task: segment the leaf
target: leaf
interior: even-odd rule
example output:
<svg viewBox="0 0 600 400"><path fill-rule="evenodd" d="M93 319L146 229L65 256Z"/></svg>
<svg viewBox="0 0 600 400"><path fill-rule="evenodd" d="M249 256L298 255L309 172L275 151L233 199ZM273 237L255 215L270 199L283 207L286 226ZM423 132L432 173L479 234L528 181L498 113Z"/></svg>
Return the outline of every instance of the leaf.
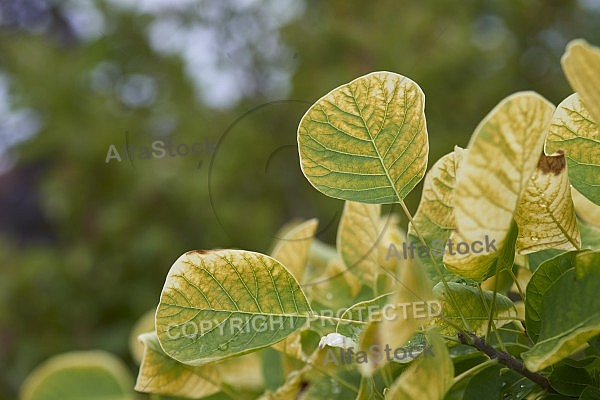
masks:
<svg viewBox="0 0 600 400"><path fill-rule="evenodd" d="M304 385L303 376L301 373L295 373L289 375L284 385L280 386L275 392L267 391L258 399L260 400L295 400L300 398L299 395L302 394Z"/></svg>
<svg viewBox="0 0 600 400"><path fill-rule="evenodd" d="M373 289L374 294L380 293L384 293L392 291L396 284L396 276L405 265L407 261L398 257L392 249L396 248L395 246L407 241L406 233L399 226L400 220L397 214L391 212L379 218L379 230L382 232L379 238L377 247L379 272L377 276L377 286Z"/></svg>
<svg viewBox="0 0 600 400"><path fill-rule="evenodd" d="M379 370L389 362L396 364L409 364L422 357L425 352L428 356L431 348L427 344L424 334L419 331L414 332L408 341L404 341L402 345L394 347L381 339L381 326L372 321L363 332L358 346L359 350L366 353L371 359L368 363L359 363L358 366L363 377L376 377L375 372Z"/></svg>
<svg viewBox="0 0 600 400"><path fill-rule="evenodd" d="M144 345L138 338L141 334L155 331L154 322L156 311L155 307L154 309L149 310L140 317L131 330L129 336L129 347L131 355L135 362L139 365L141 361L143 355L144 349Z"/></svg>
<svg viewBox="0 0 600 400"><path fill-rule="evenodd" d="M441 302L441 315L446 319L478 336L482 336L486 334L490 312L494 298L493 291L483 290L483 299L477 287L470 286L454 282L448 282L448 286L456 302L460 307L459 311L455 310L449 301L449 297L443 284L439 282L433 289L433 293L437 299ZM494 307L494 323L497 328L502 326L517 318L517 311L512 301L508 298L500 293L496 293ZM456 330L447 324L444 319L436 318L434 321L436 326L440 327L442 333L448 336L456 336ZM465 318L469 326L465 328L461 315Z"/></svg>
<svg viewBox="0 0 600 400"><path fill-rule="evenodd" d="M585 40L577 39L570 42L567 46L566 51L561 60L563 70L572 88L579 94L594 120L600 124L600 48L589 45Z"/></svg>
<svg viewBox="0 0 600 400"><path fill-rule="evenodd" d="M594 336L600 333L600 299L597 295L600 284L600 253L584 250L562 254L541 264L532 276L526 292L526 323L529 335L536 344L528 351L522 354L526 367L532 371L538 371L568 356Z"/></svg>
<svg viewBox="0 0 600 400"><path fill-rule="evenodd" d="M458 173L454 199L454 210L457 228L451 235L452 242L457 243L461 242L472 243L489 238L490 242L495 241L497 249L503 248L510 230L519 199L526 188L542 151L543 141L554 109L553 105L535 92L518 92L504 99L482 120L476 129ZM482 280L492 275L495 261L500 255L496 252L478 254L468 251L464 254L445 252L444 262L450 271L467 278Z"/></svg>
<svg viewBox="0 0 600 400"><path fill-rule="evenodd" d="M339 257L332 260L326 265L324 270L310 285L306 283L306 292L311 300L311 304L315 307L320 306L331 312L333 317L338 310L344 309L354 302L363 300L366 292L370 295L371 291L360 290L364 288L362 281L349 272L342 260ZM320 311L315 309L317 313L322 315Z"/></svg>
<svg viewBox="0 0 600 400"><path fill-rule="evenodd" d="M565 250L575 250L581 248L581 240L574 208L570 192L570 188L563 151L549 157L541 153L536 170L531 177L528 185L520 200L514 217L519 231L516 244L518 254L526 254L550 248Z"/></svg>
<svg viewBox="0 0 600 400"><path fill-rule="evenodd" d="M144 345L144 352L136 384L134 389L140 392L191 398L199 398L211 395L220 391L221 378L218 369L214 365L192 366L183 364L166 355L160 346L155 332L140 335L139 339Z"/></svg>
<svg viewBox="0 0 600 400"><path fill-rule="evenodd" d="M572 186L571 191L572 197L575 210L580 219L586 223L595 227L600 228L600 206L595 204L589 200L579 192Z"/></svg>
<svg viewBox="0 0 600 400"><path fill-rule="evenodd" d="M323 273L323 272L331 262L338 261L343 264L335 247L325 243L316 238L315 237L311 244L309 251L307 264L304 273L304 280L309 283L308 287L311 287L310 283L317 281Z"/></svg>
<svg viewBox="0 0 600 400"><path fill-rule="evenodd" d="M385 399L396 400L442 400L453 383L454 369L453 364L445 344L443 341L436 333L431 332L427 335L427 339L431 346L434 357L426 357L422 359L402 373L399 378L395 381L385 395Z"/></svg>
<svg viewBox="0 0 600 400"><path fill-rule="evenodd" d="M317 271L321 272L324 267L330 262L335 259L339 258L336 248L319 240L320 239L315 238L311 244L309 253L308 258L309 266L314 266Z"/></svg>
<svg viewBox="0 0 600 400"><path fill-rule="evenodd" d="M27 378L21 388L20 399L25 400L65 399L98 400L106 399L123 400L132 400L134 396L132 389L133 385L133 380L124 364L117 358L111 354L103 351L82 351L66 353L52 357L36 368Z"/></svg>
<svg viewBox="0 0 600 400"><path fill-rule="evenodd" d="M301 282L303 281L304 268L308 260L308 255L312 241L316 231L318 223L317 219L311 219L299 224L288 231L284 235L277 243L272 253L272 257L276 259L290 271L295 278Z"/></svg>
<svg viewBox="0 0 600 400"><path fill-rule="evenodd" d="M305 356L302 350L301 341L301 335L300 331L296 331L282 341L279 342L273 345L273 349L274 349L288 356L298 359L303 360Z"/></svg>
<svg viewBox="0 0 600 400"><path fill-rule="evenodd" d="M586 386L592 383L591 375L583 368L578 368L567 365L561 365L554 368L548 379L553 389L554 389L559 393L564 395L577 397L581 395Z"/></svg>
<svg viewBox="0 0 600 400"><path fill-rule="evenodd" d="M565 251L550 249L541 251L537 252L528 254L527 257L529 265L531 272L535 272L540 265L544 262L548 260L561 254L565 253Z"/></svg>
<svg viewBox="0 0 600 400"><path fill-rule="evenodd" d="M406 235L403 230L399 228L399 219L397 215L391 213L381 217L379 220L379 228L380 232L383 232L381 238L378 243L378 264L387 270L393 272L402 267L402 266L395 257L388 257L388 254L391 244L395 245L401 243L406 242ZM390 278L390 276L384 273L385 278ZM388 290L390 285L388 285L384 290Z"/></svg>
<svg viewBox="0 0 600 400"><path fill-rule="evenodd" d="M583 391L580 397L579 396L579 400L600 400L600 389L597 388L592 386L587 386Z"/></svg>
<svg viewBox="0 0 600 400"><path fill-rule="evenodd" d="M433 297L431 284L423 268L416 261L410 261L404 265L401 271L401 275L396 284L396 294L388 296L389 300L380 310L380 314L373 318L368 326L361 331L360 349L366 349L373 345L378 345L383 349L386 345L392 348L399 348L406 344L415 334L418 329L427 324L431 317L439 312L439 304L432 304ZM386 360L379 363L373 363L359 364L362 374L369 377L379 368L384 365ZM377 305L384 299L378 298L372 304Z"/></svg>
<svg viewBox="0 0 600 400"><path fill-rule="evenodd" d="M340 355L326 345L323 349L317 349L301 369L288 375L286 382L274 392L268 391L260 397L260 400L295 400L299 399L324 400L343 400L351 398L356 398L359 388L353 386L351 382L356 382L360 381L360 376L352 365L346 365L346 368L340 368Z"/></svg>
<svg viewBox="0 0 600 400"><path fill-rule="evenodd" d="M416 236L416 229L427 239L439 239L445 236L448 237L456 227L454 211L454 189L456 182L456 174L462 162L465 152L466 151L456 145L454 151L444 156L437 161L426 175L420 203L416 212L413 218L413 222L409 226L409 235Z"/></svg>
<svg viewBox="0 0 600 400"><path fill-rule="evenodd" d="M373 345L378 345L382 349L385 345L381 346L382 340L380 333L382 319L394 316L394 308L398 306L392 301L396 298L397 293L387 293L370 300L359 302L348 308L340 317L346 321L340 321L335 330L353 341L360 341L357 347L355 343L351 343L354 349L366 350L369 355L371 352L367 350ZM358 365L364 376L370 376L385 363L373 361L369 363ZM392 310L390 314L386 312Z"/></svg>
<svg viewBox="0 0 600 400"><path fill-rule="evenodd" d="M382 342L390 345L390 347L399 347L407 342L414 334L417 329L427 323L431 315L441 310L431 310L436 306L429 303L435 299L432 290L432 285L427 276L423 268L418 262L413 261L406 264L401 271L401 274L396 285L396 292L390 303L392 307L393 314L390 319L384 305L382 309L382 320L379 324L379 332Z"/></svg>
<svg viewBox="0 0 600 400"><path fill-rule="evenodd" d="M545 144L545 150L546 154L556 152L560 150L564 151L567 162L570 182L575 188L595 204L600 204L600 132L598 122L595 122L577 94L573 94L561 102L555 111Z"/></svg>
<svg viewBox="0 0 600 400"><path fill-rule="evenodd" d="M290 359L276 350L272 347L263 350L259 352L251 353L248 355L259 355L260 359L260 367L258 370L264 383L264 388L267 390L275 390L279 387L284 384L287 375L297 369L296 360ZM234 362L238 359L232 359L231 362ZM298 334L296 333L291 335L294 336Z"/></svg>
<svg viewBox="0 0 600 400"><path fill-rule="evenodd" d="M424 94L417 84L404 76L389 72L374 72L358 78L329 92L310 107L300 122L298 130L298 139L300 162L303 173L315 188L328 196L340 199L375 204L397 203L403 200L422 178L426 170L428 151L428 142L424 109Z"/></svg>
<svg viewBox="0 0 600 400"><path fill-rule="evenodd" d="M370 400L376 397L377 388L376 388L372 378L361 377L359 391L355 400Z"/></svg>
<svg viewBox="0 0 600 400"><path fill-rule="evenodd" d="M349 272L335 247L314 239L311 245L308 257L308 262L305 272L305 282L303 286L312 303L318 303L329 306L330 308L341 307L346 307L348 303L355 299L361 290L362 284L358 278Z"/></svg>
<svg viewBox="0 0 600 400"><path fill-rule="evenodd" d="M345 321L339 321L336 328L336 332L349 337L357 341L363 330L366 326L368 322L377 319L381 319L381 313L386 305L395 299L395 293L387 293L369 300L358 302L345 310L339 317ZM347 321L355 321L358 323L352 323Z"/></svg>
<svg viewBox="0 0 600 400"><path fill-rule="evenodd" d="M375 286L379 267L378 258L378 243L383 235L380 229L379 222L381 210L381 205L368 204L346 201L343 210L337 234L337 249L347 268L360 279L371 287Z"/></svg>
<svg viewBox="0 0 600 400"><path fill-rule="evenodd" d="M600 250L600 227L593 226L589 226L585 224L580 222L579 228L581 234L582 244L582 248L596 250Z"/></svg>
<svg viewBox="0 0 600 400"><path fill-rule="evenodd" d="M449 392L446 400L454 399L469 400L494 399L524 399L537 386L532 382L523 378L523 376L512 370L508 370L503 366L497 363L488 366L480 370L476 370L475 374L468 374L457 381Z"/></svg>
<svg viewBox="0 0 600 400"><path fill-rule="evenodd" d="M277 260L263 254L240 250L216 250L212 251L191 251L181 256L170 269L162 292L156 316L156 328L159 341L166 354L180 362L190 365L200 365L250 352L276 343L284 339L307 322L311 309L297 281Z"/></svg>
<svg viewBox="0 0 600 400"><path fill-rule="evenodd" d="M456 183L456 174L462 162L465 152L466 151L456 145L454 151L440 158L432 167L425 178L421 200L408 230L410 241L419 242L417 231L422 235L427 245L432 249L431 254L439 266L443 266L443 254L442 250L452 232L456 227L454 211L454 190ZM425 257L420 260L427 268L429 276L432 280L440 281L437 271L429 257Z"/></svg>
<svg viewBox="0 0 600 400"><path fill-rule="evenodd" d="M224 383L242 391L258 391L259 393L264 390L265 384L263 376L263 372L261 366L261 357L265 353L264 352L254 352L213 364L218 370L218 371Z"/></svg>

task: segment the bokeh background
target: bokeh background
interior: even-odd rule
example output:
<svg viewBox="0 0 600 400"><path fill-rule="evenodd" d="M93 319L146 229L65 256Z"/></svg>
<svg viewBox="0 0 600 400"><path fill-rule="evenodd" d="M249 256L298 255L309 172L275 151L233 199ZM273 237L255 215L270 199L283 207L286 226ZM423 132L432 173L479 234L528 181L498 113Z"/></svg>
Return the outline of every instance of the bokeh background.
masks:
<svg viewBox="0 0 600 400"><path fill-rule="evenodd" d="M556 104L571 92L560 68L560 57L568 40L579 37L600 46L600 0L431 1L191 0L0 0L0 399L15 399L21 382L34 367L52 355L71 350L102 349L118 355L136 371L128 349L128 333L139 316L156 305L168 269L179 255L190 249L237 248L267 252L279 227L289 220L318 217L321 224L320 240L332 242L342 204L317 193L301 174L295 142L297 123L311 103L334 88L370 71L387 70L403 74L419 83L426 95L426 111L430 141L430 165L457 145L464 147L477 124L501 98L520 90L535 90ZM122 149L126 142L149 147L156 139L177 144L214 143L218 150L209 154L125 160ZM118 149L123 161L105 160L111 144ZM414 211L420 196L418 187L406 202Z"/></svg>

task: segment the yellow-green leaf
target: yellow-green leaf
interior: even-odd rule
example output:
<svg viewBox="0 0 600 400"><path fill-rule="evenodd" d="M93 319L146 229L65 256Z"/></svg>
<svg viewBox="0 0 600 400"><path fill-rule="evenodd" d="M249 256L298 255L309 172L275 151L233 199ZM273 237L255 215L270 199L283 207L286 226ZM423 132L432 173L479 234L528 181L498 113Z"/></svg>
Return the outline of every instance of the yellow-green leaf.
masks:
<svg viewBox="0 0 600 400"><path fill-rule="evenodd" d="M600 227L600 206L593 203L574 188L572 186L571 191L572 198L574 205L576 214L587 224L592 225L595 227Z"/></svg>
<svg viewBox="0 0 600 400"><path fill-rule="evenodd" d="M135 387L136 391L155 394L193 398L199 398L213 394L220 391L221 378L217 367L213 365L191 366L183 364L166 355L160 346L155 332L140 335L139 339L144 345L143 357Z"/></svg>
<svg viewBox="0 0 600 400"><path fill-rule="evenodd" d="M299 373L288 374L288 378L285 383L281 386L274 392L268 391L263 394L258 400L294 400L298 399L303 390L304 381L304 377L303 375L304 369Z"/></svg>
<svg viewBox="0 0 600 400"><path fill-rule="evenodd" d="M263 370L261 364L263 360L261 352L254 352L220 362L215 365L224 383L237 389L243 391L260 391L264 389L265 384L263 374Z"/></svg>
<svg viewBox="0 0 600 400"><path fill-rule="evenodd" d="M561 60L562 66L566 76L571 86L581 97L585 106L589 111L596 123L600 123L600 48L590 45L584 40L578 39L572 41L567 45L567 49Z"/></svg>
<svg viewBox="0 0 600 400"><path fill-rule="evenodd" d="M109 399L120 400L132 400L134 396L133 389L133 380L126 366L117 358L111 354L103 351L82 351L62 354L51 358L39 366L27 377L21 389L20 400L29 400L66 399L99 400Z"/></svg>
<svg viewBox="0 0 600 400"><path fill-rule="evenodd" d="M355 365L350 365L341 366L342 358L339 352L340 348L332 348L327 345L322 348L318 348L302 368L288 375L285 383L274 392L268 391L261 396L259 400L288 400L307 399L314 400L343 400L356 398L360 388L354 382L359 383L360 377L356 370Z"/></svg>
<svg viewBox="0 0 600 400"><path fill-rule="evenodd" d="M413 223L409 225L409 234L417 237L415 229L427 239L433 239L449 236L450 232L456 228L454 209L454 189L456 182L456 175L466 151L456 145L454 151L440 158L432 167L425 177L421 200L416 213L413 218Z"/></svg>
<svg viewBox="0 0 600 400"><path fill-rule="evenodd" d="M433 357L425 357L404 371L385 394L385 399L394 400L442 400L447 392L453 384L454 370L454 366L451 359L445 344L438 334L433 331L427 334L427 340L432 347Z"/></svg>
<svg viewBox="0 0 600 400"><path fill-rule="evenodd" d="M370 400L376 397L376 389L374 380L372 378L362 377L360 383L359 392L355 400Z"/></svg>
<svg viewBox="0 0 600 400"><path fill-rule="evenodd" d="M129 348L133 358L135 362L139 365L141 361L143 354L144 350L144 346L142 342L138 338L141 334L155 331L154 323L156 311L154 307L153 309L149 310L140 317L131 330L129 336Z"/></svg>
<svg viewBox="0 0 600 400"><path fill-rule="evenodd" d="M441 328L442 333L449 336L455 336L457 332L452 326L448 325L447 321L453 322L452 323L472 332L478 336L482 336L486 333L492 304L494 304L494 311L493 320L496 328L500 327L512 321L517 318L517 311L513 302L507 297L496 292L495 299L493 291L483 290L481 294L478 288L454 282L448 282L448 286L451 292L453 297L461 309L457 312L450 302L445 286L441 283L437 284L433 289L434 296L441 302L441 318L434 318L435 325ZM467 321L468 327L464 325L462 316Z"/></svg>
<svg viewBox="0 0 600 400"><path fill-rule="evenodd" d="M406 242L406 234L399 226L399 217L395 214L389 214L382 216L379 220L379 229L382 233L381 238L378 243L378 263L390 272L394 272L399 268L401 268L401 264L399 259L395 257L388 257L388 253L391 245L397 246L398 244ZM389 289L389 284L385 290ZM385 278L392 278L388 276ZM390 284L392 283L390 279Z"/></svg>
<svg viewBox="0 0 600 400"><path fill-rule="evenodd" d="M273 349L274 349L288 356L301 360L305 358L302 347L301 342L301 331L296 331L285 339L273 345Z"/></svg>
<svg viewBox="0 0 600 400"><path fill-rule="evenodd" d="M396 293L391 303L394 307L395 318L389 319L383 316L382 321L379 326L383 342L388 344L392 347L399 347L405 344L413 335L419 327L424 325L428 322L430 315L440 310L430 310L430 301L434 300L434 296L432 292L432 285L425 272L423 267L414 260L405 264L401 271L400 276L396 284Z"/></svg>
<svg viewBox="0 0 600 400"><path fill-rule="evenodd" d="M317 219L310 219L290 229L277 243L273 251L272 256L288 269L297 280L302 282L304 271L313 237L316 231L318 223Z"/></svg>
<svg viewBox="0 0 600 400"><path fill-rule="evenodd" d="M573 94L561 102L555 111L545 146L546 153L552 153L560 150L564 151L567 162L570 182L575 188L594 203L600 205L600 132L599 123L594 121L591 114L582 102L580 96Z"/></svg>
<svg viewBox="0 0 600 400"><path fill-rule="evenodd" d="M443 255L442 250L452 232L456 227L454 211L454 190L456 183L456 176L466 151L456 145L454 151L440 158L432 167L425 177L421 200L408 231L410 241L419 242L417 232L423 237L427 245L433 250L431 254L435 262L442 266ZM427 267L430 278L440 281L437 271L429 257L425 257L420 260Z"/></svg>
<svg viewBox="0 0 600 400"><path fill-rule="evenodd" d="M402 201L422 178L426 170L428 151L428 142L424 109L424 95L420 87L407 77L389 72L374 72L358 78L331 91L311 106L301 120L298 130L298 141L301 167L304 174L314 187L330 197L346 200L376 204L396 203Z"/></svg>
<svg viewBox="0 0 600 400"><path fill-rule="evenodd" d="M354 274L372 287L374 287L379 267L378 260L378 243L381 239L382 234L379 224L381 209L380 205L346 201L344 207L337 233L337 238L336 242L338 251L345 264Z"/></svg>
<svg viewBox="0 0 600 400"><path fill-rule="evenodd" d="M520 254L526 254L550 248L566 250L573 250L581 248L581 240L572 199L564 154L560 152L554 155L547 156L543 153L540 158L536 169L526 189L521 198L514 217L518 227L518 235L516 244L517 250Z"/></svg>
<svg viewBox="0 0 600 400"><path fill-rule="evenodd" d="M356 341L359 337L369 321L376 319L381 319L381 313L386 304L391 303L395 300L395 293L390 292L365 301L359 302L349 307L339 317L345 321L339 321L336 327L336 332L351 338ZM354 321L354 323L349 321Z"/></svg>
<svg viewBox="0 0 600 400"><path fill-rule="evenodd" d="M542 151L543 142L555 107L535 92L520 92L505 98L482 120L476 129L458 174L454 198L455 214L457 230L453 231L451 238L453 243L484 241L487 235L489 242L495 241L496 249L503 248L511 227L519 199L526 188ZM478 280L482 280L493 274L494 263L499 256L498 252L476 254L469 250L465 254L445 252L443 261L451 271L459 275Z"/></svg>
<svg viewBox="0 0 600 400"><path fill-rule="evenodd" d="M487 362L479 361L480 363L472 368L463 372L455 378L453 387L448 392L444 400L485 400L492 399L496 400L513 399L534 399L539 397L529 395L533 388L538 386L526 379L520 374L498 362L492 363L491 360ZM559 396L559 399L566 400L565 398ZM545 397L550 400L553 397ZM456 359L453 360L457 363Z"/></svg>
<svg viewBox="0 0 600 400"><path fill-rule="evenodd" d="M343 264L335 247L329 244L322 242L318 238L314 238L311 243L308 255L308 258L304 273L304 278L305 282L310 283L317 281L329 264L335 260L339 260L339 262Z"/></svg>
<svg viewBox="0 0 600 400"><path fill-rule="evenodd" d="M432 315L436 315L440 309L430 302L434 299L431 284L422 266L413 260L405 264L401 270L401 274L396 284L396 293L390 296L386 296L389 300L387 304L380 308L380 314L377 319L373 319L367 328L363 330L360 340L360 348L366 349L373 345L378 345L382 348L387 345L391 348L403 347L419 328L427 324ZM360 364L359 367L363 375L370 376L387 361L383 359L381 363L372 363Z"/></svg>
<svg viewBox="0 0 600 400"><path fill-rule="evenodd" d="M277 343L304 325L312 312L305 296L296 280L277 260L263 254L240 250L217 250L213 251L191 251L181 256L170 269L162 291L156 315L156 330L160 344L167 355L187 365L200 365L246 353Z"/></svg>
<svg viewBox="0 0 600 400"><path fill-rule="evenodd" d="M341 258L336 253L336 258L330 259L324 267L320 275L316 276L305 289L313 304L318 304L330 310L338 310L346 307L356 301L357 296L361 290L362 286L362 282L356 276L349 272Z"/></svg>
<svg viewBox="0 0 600 400"><path fill-rule="evenodd" d="M526 367L532 371L537 371L554 364L572 353L593 337L600 334L600 298L597 293L600 283L600 252L583 251L564 253L541 264L532 276L526 292L526 321L529 335L536 344L528 351L522 354Z"/></svg>

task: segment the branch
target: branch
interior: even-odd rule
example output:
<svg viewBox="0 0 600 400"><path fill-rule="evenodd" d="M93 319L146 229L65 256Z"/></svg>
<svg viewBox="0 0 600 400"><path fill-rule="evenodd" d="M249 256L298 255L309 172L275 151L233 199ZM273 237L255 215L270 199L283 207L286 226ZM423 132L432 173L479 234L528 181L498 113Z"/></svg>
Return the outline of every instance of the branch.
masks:
<svg viewBox="0 0 600 400"><path fill-rule="evenodd" d="M497 359L502 364L526 377L540 386L547 391L553 393L555 392L546 377L538 373L532 372L525 368L524 364L506 352L496 349L474 334L468 331L469 339L461 332L458 333L458 338L461 343L472 346L484 353L491 359Z"/></svg>

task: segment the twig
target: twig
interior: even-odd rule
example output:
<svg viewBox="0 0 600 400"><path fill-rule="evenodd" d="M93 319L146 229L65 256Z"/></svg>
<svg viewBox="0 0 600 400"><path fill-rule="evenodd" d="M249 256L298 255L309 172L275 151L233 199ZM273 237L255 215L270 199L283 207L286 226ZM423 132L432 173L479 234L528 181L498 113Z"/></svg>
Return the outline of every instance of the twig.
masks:
<svg viewBox="0 0 600 400"><path fill-rule="evenodd" d="M537 384L547 391L555 394L555 392L546 377L538 373L533 372L526 369L523 363L504 351L498 350L471 332L466 333L470 336L467 338L461 331L458 334L459 341L463 344L472 346L484 353L491 359L496 359L502 364L524 376Z"/></svg>

